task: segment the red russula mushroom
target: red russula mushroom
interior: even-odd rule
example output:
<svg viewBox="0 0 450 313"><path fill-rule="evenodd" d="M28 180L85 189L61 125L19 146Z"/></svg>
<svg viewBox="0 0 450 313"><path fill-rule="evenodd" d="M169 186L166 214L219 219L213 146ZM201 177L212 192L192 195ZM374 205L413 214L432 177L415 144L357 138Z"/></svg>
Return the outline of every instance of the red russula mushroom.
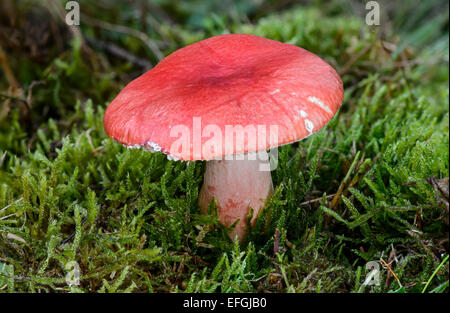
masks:
<svg viewBox="0 0 450 313"><path fill-rule="evenodd" d="M219 219L227 227L240 220L230 235L233 240L236 234L241 242L245 237L246 218L251 207L253 211L252 225L273 188L270 171L261 169L267 157L266 149L298 141L320 130L335 114L343 101L343 87L341 79L334 69L319 57L299 47L252 35L234 34L217 36L187 46L172 53L153 68L127 85L109 105L104 115L104 127L109 136L126 146L164 152L169 158L189 161L207 160L203 186L199 198L199 204L204 214L213 196L217 202Z"/></svg>

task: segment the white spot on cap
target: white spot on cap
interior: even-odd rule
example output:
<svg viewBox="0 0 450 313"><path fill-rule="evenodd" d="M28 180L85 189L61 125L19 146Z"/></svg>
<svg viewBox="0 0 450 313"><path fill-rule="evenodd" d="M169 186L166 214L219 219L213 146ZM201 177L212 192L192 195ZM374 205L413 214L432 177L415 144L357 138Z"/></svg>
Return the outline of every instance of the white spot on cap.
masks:
<svg viewBox="0 0 450 313"><path fill-rule="evenodd" d="M145 148L143 149L151 152L153 152L151 153L162 151L162 147L157 144L153 142L149 141L144 145L134 144L136 145L123 145L128 149L136 149ZM168 160L177 161L181 160L180 159L172 155L162 152L167 155L166 156Z"/></svg>
<svg viewBox="0 0 450 313"><path fill-rule="evenodd" d="M150 151L152 152L156 152L161 151L162 147L157 144L153 142L149 141L146 145L148 146Z"/></svg>
<svg viewBox="0 0 450 313"><path fill-rule="evenodd" d="M281 90L277 89L271 92L268 93L271 95L281 92L279 91Z"/></svg>
<svg viewBox="0 0 450 313"><path fill-rule="evenodd" d="M305 127L307 131L311 134L312 133L314 129L314 125L313 122L307 119L305 119Z"/></svg>
<svg viewBox="0 0 450 313"><path fill-rule="evenodd" d="M169 154L167 154L167 159L170 161L179 161L180 159L176 157Z"/></svg>
<svg viewBox="0 0 450 313"><path fill-rule="evenodd" d="M303 116L303 118L308 116L308 115L305 111L301 110L299 112L301 116L302 118Z"/></svg>
<svg viewBox="0 0 450 313"><path fill-rule="evenodd" d="M128 145L130 146L125 145L126 148L129 149L137 149L141 148L141 145L137 144L133 145Z"/></svg>
<svg viewBox="0 0 450 313"><path fill-rule="evenodd" d="M328 106L325 105L323 101L313 96L309 96L307 100L310 102L315 104L322 108L324 110L331 114L333 114L333 113Z"/></svg>

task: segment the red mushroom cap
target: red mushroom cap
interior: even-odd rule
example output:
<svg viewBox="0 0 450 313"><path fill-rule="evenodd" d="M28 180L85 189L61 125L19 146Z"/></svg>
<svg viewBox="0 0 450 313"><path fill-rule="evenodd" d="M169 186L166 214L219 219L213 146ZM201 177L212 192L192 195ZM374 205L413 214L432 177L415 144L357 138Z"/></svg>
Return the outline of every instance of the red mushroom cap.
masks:
<svg viewBox="0 0 450 313"><path fill-rule="evenodd" d="M252 35L233 34L216 36L190 45L175 51L146 73L129 83L109 105L104 116L104 127L109 136L127 146L140 147L163 152L174 158L185 160L205 160L223 158L228 151L224 139L220 143L221 149L202 149L205 144L215 140L206 125L217 125L212 128L226 134L226 125L237 126L267 126L266 132L257 134L268 138L258 138L258 146L249 145L249 138L245 138L244 143L234 147L233 154L242 154L266 149L300 140L321 129L334 115L343 101L343 87L341 79L334 69L319 57L300 47ZM177 125L183 125L190 129L189 149L172 149L173 145L181 136L170 132ZM277 138L270 140L269 125L277 125ZM195 118L202 123L196 127L200 134L195 140Z"/></svg>

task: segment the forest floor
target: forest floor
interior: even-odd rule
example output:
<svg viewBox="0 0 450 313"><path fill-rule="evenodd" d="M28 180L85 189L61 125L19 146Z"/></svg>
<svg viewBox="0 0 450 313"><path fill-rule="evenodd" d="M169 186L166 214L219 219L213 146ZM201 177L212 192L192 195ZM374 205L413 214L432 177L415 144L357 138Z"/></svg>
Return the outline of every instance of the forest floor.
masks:
<svg viewBox="0 0 450 313"><path fill-rule="evenodd" d="M0 11L0 184L0 292L433 292L449 292L449 210L449 93L448 2L430 1L428 9L408 15L407 23L394 14L387 27L366 26L363 18L348 14L339 4L322 9L316 6L291 7L270 12L254 9L250 21L243 13L252 8L238 8L237 14L198 14L199 8L172 9L166 0L167 10L148 8L148 18L142 18L128 2L110 8L101 1L81 1L81 28L70 28L62 21L63 6L5 0ZM344 82L345 96L341 110L325 128L305 140L279 148L279 166L271 173L276 191L243 245L231 242L216 216L201 216L197 202L205 162L170 162L163 154L127 149L107 136L103 128L103 114L108 104L127 83L156 64L162 57L193 42L221 33L249 33L300 46L320 56L337 70ZM365 266L373 260L380 266L380 285L368 285L365 281L371 270ZM76 265L81 273L79 284L68 284L66 276Z"/></svg>

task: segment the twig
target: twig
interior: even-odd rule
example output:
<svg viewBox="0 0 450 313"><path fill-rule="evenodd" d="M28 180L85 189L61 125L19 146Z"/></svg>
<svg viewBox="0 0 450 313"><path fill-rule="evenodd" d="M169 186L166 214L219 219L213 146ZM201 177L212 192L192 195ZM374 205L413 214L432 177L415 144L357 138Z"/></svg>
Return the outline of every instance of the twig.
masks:
<svg viewBox="0 0 450 313"><path fill-rule="evenodd" d="M14 204L18 202L23 200L23 197L20 198L9 204L0 210L0 214Z"/></svg>
<svg viewBox="0 0 450 313"><path fill-rule="evenodd" d="M19 88L19 84L13 73L10 66L9 65L7 56L2 47L0 45L0 65L3 70L4 73L9 85L16 88Z"/></svg>
<svg viewBox="0 0 450 313"><path fill-rule="evenodd" d="M279 240L280 242L279 230L280 229L276 228L274 236L274 248L273 253L274 251L274 257L278 257L277 256L279 249ZM277 283L280 289L282 286L282 282L281 277L283 276L280 268L276 262L275 264L275 268L276 272L275 276L278 277ZM287 279L286 282L287 284Z"/></svg>
<svg viewBox="0 0 450 313"><path fill-rule="evenodd" d="M318 197L320 198L317 198L310 200L300 203L300 207L301 206L321 201L324 198L322 197ZM325 197L327 199L331 198L335 196L335 194L330 194Z"/></svg>
<svg viewBox="0 0 450 313"><path fill-rule="evenodd" d="M302 283L304 282L305 283L311 279L313 275L317 272L318 268L316 268L308 274L305 278Z"/></svg>
<svg viewBox="0 0 450 313"><path fill-rule="evenodd" d="M449 207L449 188L448 186L449 182L449 178L447 177L441 179L437 179L433 176L431 176L431 177L423 179L413 181L409 181L403 184L404 185L414 185L420 182L427 182L432 185L432 186L434 190L437 204L441 203L444 204L447 211L448 213ZM439 196L439 191L442 195L442 197Z"/></svg>
<svg viewBox="0 0 450 313"><path fill-rule="evenodd" d="M90 52L91 52L90 48L87 45L79 27L75 25L67 25L65 22L64 24L68 26L74 37L78 38L81 42L82 47L85 51ZM53 7L54 10L60 19L64 22L65 20L65 11L60 1L54 0L47 0L49 7Z"/></svg>
<svg viewBox="0 0 450 313"><path fill-rule="evenodd" d="M392 246L388 259L388 263L390 264L395 260L396 260L395 254L395 250L393 246ZM389 271L386 276L385 285L385 287L388 287L390 285L391 281L391 276L392 276L390 271Z"/></svg>
<svg viewBox="0 0 450 313"><path fill-rule="evenodd" d="M1 273L1 275L6 276L4 277L15 279L13 280L29 281L33 281L33 279L29 277L23 276L14 275L10 275L5 273Z"/></svg>
<svg viewBox="0 0 450 313"><path fill-rule="evenodd" d="M398 283L400 287L404 287L403 286L395 273L392 269L389 264L384 261L383 258L380 258L380 260L383 264L389 271L391 273Z"/></svg>
<svg viewBox="0 0 450 313"><path fill-rule="evenodd" d="M255 279L249 280L248 281L252 282L256 282L268 276L268 274L265 274L260 277Z"/></svg>
<svg viewBox="0 0 450 313"><path fill-rule="evenodd" d="M61 247L66 243L69 241L75 236L76 232L75 230L74 232L72 232L70 236L65 239L64 239L60 242L59 247ZM81 222L81 225L85 225L84 224L87 220L86 216Z"/></svg>
<svg viewBox="0 0 450 313"><path fill-rule="evenodd" d="M43 84L45 84L45 81L41 80L37 81L35 80L33 81L32 81L27 90L27 95L26 102L28 109L31 109L32 105L32 91L34 87Z"/></svg>
<svg viewBox="0 0 450 313"><path fill-rule="evenodd" d="M100 40L85 36L89 44L99 49L123 59L135 65L142 67L145 71L152 68L152 64L148 61L138 57L132 54L126 50L112 43L100 41Z"/></svg>
<svg viewBox="0 0 450 313"><path fill-rule="evenodd" d="M364 55L373 47L380 37L381 35L381 31L379 31L377 35L377 36L373 42L365 46L361 51L354 55L352 57L339 71L339 75L342 76L348 72L348 71L351 67L358 59Z"/></svg>
<svg viewBox="0 0 450 313"><path fill-rule="evenodd" d="M7 150L5 150L3 154L0 158L0 167L1 167L5 159L7 152Z"/></svg>
<svg viewBox="0 0 450 313"><path fill-rule="evenodd" d="M0 97L8 98L8 99L24 102L25 104L27 103L27 99L20 97L12 96L7 94L1 93L0 92Z"/></svg>
<svg viewBox="0 0 450 313"><path fill-rule="evenodd" d="M436 201L439 203L443 203L445 206L448 213L449 210L449 178L447 177L440 180L437 179L433 176L426 180L433 186L433 188L435 193ZM439 192L441 193L443 197L439 197Z"/></svg>
<svg viewBox="0 0 450 313"><path fill-rule="evenodd" d="M191 255L188 253L186 252L176 251L173 253L180 255L185 255L193 259L195 260L193 261L197 261L207 266L209 266L209 264L205 261L200 258L193 255Z"/></svg>
<svg viewBox="0 0 450 313"><path fill-rule="evenodd" d="M164 57L162 53L159 48L152 39L151 39L144 33L138 30L134 29L121 25L112 24L104 21L95 19L85 15L82 16L83 21L90 25L99 27L105 29L133 36L141 40L152 52L158 60L162 60Z"/></svg>
<svg viewBox="0 0 450 313"><path fill-rule="evenodd" d="M278 227L275 231L274 238L274 255L275 257L278 252L279 250L279 232Z"/></svg>

